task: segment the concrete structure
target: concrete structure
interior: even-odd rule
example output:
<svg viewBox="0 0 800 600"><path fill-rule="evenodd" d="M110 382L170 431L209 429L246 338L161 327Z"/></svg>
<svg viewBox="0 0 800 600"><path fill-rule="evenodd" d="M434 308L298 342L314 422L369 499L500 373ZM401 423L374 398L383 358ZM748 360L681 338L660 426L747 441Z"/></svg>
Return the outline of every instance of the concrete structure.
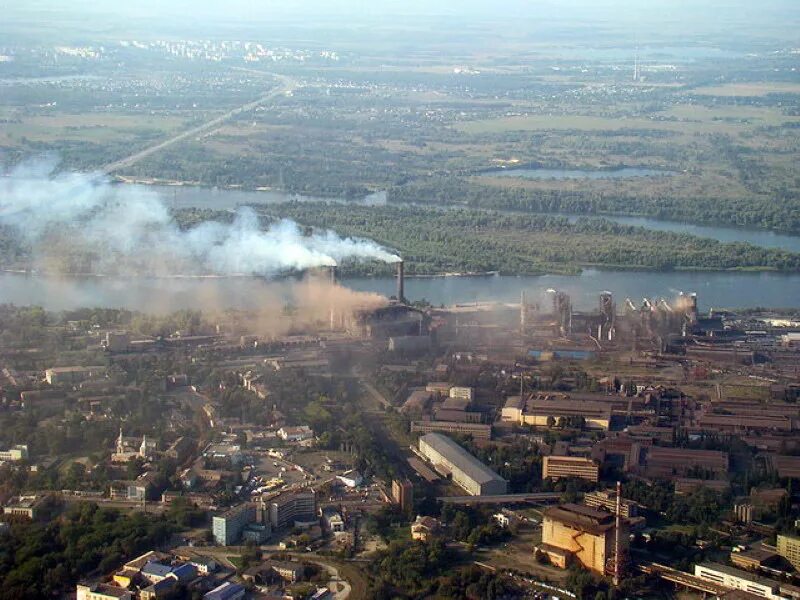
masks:
<svg viewBox="0 0 800 600"><path fill-rule="evenodd" d="M616 494L611 491L604 490L602 491L595 491L586 493L584 497L584 504L592 508L603 509L611 513L616 513ZM638 516L638 506L635 502L625 499L621 499L620 504L620 516L627 519Z"/></svg>
<svg viewBox="0 0 800 600"><path fill-rule="evenodd" d="M296 442L306 440L314 437L313 431L305 425L294 427L283 427L278 430L277 435L284 441Z"/></svg>
<svg viewBox="0 0 800 600"><path fill-rule="evenodd" d="M246 526L256 521L255 507L251 504L244 504L230 509L221 515L217 515L212 518L212 532L216 543L224 546L233 545L241 539L242 533Z"/></svg>
<svg viewBox="0 0 800 600"><path fill-rule="evenodd" d="M591 459L581 457L565 456L552 456L543 457L543 466L542 479L550 478L555 479L574 477L585 479L596 483L599 479L599 467L597 463Z"/></svg>
<svg viewBox="0 0 800 600"><path fill-rule="evenodd" d="M92 379L106 376L107 368L104 366L87 366L85 367L77 366L71 367L56 367L45 370L45 379L49 385L63 385L79 383L88 379Z"/></svg>
<svg viewBox="0 0 800 600"><path fill-rule="evenodd" d="M207 593L203 596L203 600L240 600L246 596L246 588L238 584L230 582L225 582Z"/></svg>
<svg viewBox="0 0 800 600"><path fill-rule="evenodd" d="M322 518L325 528L329 531L335 533L343 532L345 529L345 524L341 514L335 507L325 507L322 511Z"/></svg>
<svg viewBox="0 0 800 600"><path fill-rule="evenodd" d="M93 584L78 584L76 587L76 600L134 600L133 592L112 585L101 583L95 583Z"/></svg>
<svg viewBox="0 0 800 600"><path fill-rule="evenodd" d="M491 439L492 430L491 425L478 423L461 422L451 421L435 421L411 421L411 433L426 433L439 432L463 434L472 436L475 439Z"/></svg>
<svg viewBox="0 0 800 600"><path fill-rule="evenodd" d="M297 562L285 561L270 561L265 564L272 569L277 575L286 581L292 583L299 581L303 578L304 570L303 565Z"/></svg>
<svg viewBox="0 0 800 600"><path fill-rule="evenodd" d="M490 495L505 494L507 490L507 482L451 439L437 433L429 433L419 438L419 449L421 454L434 465L437 470L443 474L452 476L452 480L465 490L469 495Z"/></svg>
<svg viewBox="0 0 800 600"><path fill-rule="evenodd" d="M697 477L702 474L701 479L725 479L728 472L729 457L727 453L719 451L661 447L654 446L646 450L645 466L643 474L652 478Z"/></svg>
<svg viewBox="0 0 800 600"><path fill-rule="evenodd" d="M277 530L292 527L297 523L308 523L317 521L316 493L312 490L304 490L305 491L283 493L272 499L265 508L270 523L273 529Z"/></svg>
<svg viewBox="0 0 800 600"><path fill-rule="evenodd" d="M413 508L414 488L412 483L407 479L401 480L392 480L392 498L394 503L399 506L402 512L410 512Z"/></svg>
<svg viewBox="0 0 800 600"><path fill-rule="evenodd" d="M26 460L29 458L28 447L27 445L14 445L9 449L4 451L0 451L0 461L14 462L18 462Z"/></svg>
<svg viewBox="0 0 800 600"><path fill-rule="evenodd" d="M429 516L417 516L411 527L411 535L413 540L427 541L440 530L440 524L438 520Z"/></svg>
<svg viewBox="0 0 800 600"><path fill-rule="evenodd" d="M695 565L694 572L695 577L720 585L731 590L739 590L769 600L783 600L789 597L780 593L780 583L771 579L761 577L752 573L717 563L704 563Z"/></svg>
<svg viewBox="0 0 800 600"><path fill-rule="evenodd" d="M584 426L589 429L608 430L610 425L611 415L611 404L597 402L589 400L580 400L572 399L566 394L553 395L549 394L538 394L534 396L512 396L508 398L501 412L501 417L503 421L538 427L548 427L563 420L582 419Z"/></svg>
<svg viewBox="0 0 800 600"><path fill-rule="evenodd" d="M117 353L123 353L129 350L131 342L131 337L129 333L125 331L117 331L113 332L107 332L104 341L100 343L108 352Z"/></svg>
<svg viewBox="0 0 800 600"><path fill-rule="evenodd" d="M800 538L781 534L777 535L777 544L778 554L784 558L797 569L800 570Z"/></svg>
<svg viewBox="0 0 800 600"><path fill-rule="evenodd" d="M614 559L615 536L616 530L615 515L578 504L565 504L560 506L547 509L544 513L542 542L536 549L546 554L554 565L565 569L573 559L585 568L601 575L607 573L607 567ZM624 552L627 546L627 524L623 519L620 538L622 543L620 550Z"/></svg>
<svg viewBox="0 0 800 600"><path fill-rule="evenodd" d="M474 401L474 389L470 387L461 387L455 386L450 388L449 393L450 398L457 398L466 400L470 403Z"/></svg>
<svg viewBox="0 0 800 600"><path fill-rule="evenodd" d="M44 500L41 496L29 495L27 496L20 496L15 498L3 508L3 514L8 515L21 516L33 520L37 517L39 508Z"/></svg>

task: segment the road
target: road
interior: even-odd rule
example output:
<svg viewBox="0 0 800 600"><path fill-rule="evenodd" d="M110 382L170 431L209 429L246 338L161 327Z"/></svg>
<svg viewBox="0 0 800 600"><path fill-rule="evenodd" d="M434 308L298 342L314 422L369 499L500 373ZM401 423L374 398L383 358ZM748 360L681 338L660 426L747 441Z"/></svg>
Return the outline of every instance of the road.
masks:
<svg viewBox="0 0 800 600"><path fill-rule="evenodd" d="M203 124L190 129L150 147L133 154L127 157L104 166L101 171L107 174L132 165L141 160L175 144L190 138L198 136L211 131L240 114L248 112L282 95L289 93L298 87L297 81L288 77L277 75L272 75L281 82L278 87L256 100L236 108Z"/></svg>

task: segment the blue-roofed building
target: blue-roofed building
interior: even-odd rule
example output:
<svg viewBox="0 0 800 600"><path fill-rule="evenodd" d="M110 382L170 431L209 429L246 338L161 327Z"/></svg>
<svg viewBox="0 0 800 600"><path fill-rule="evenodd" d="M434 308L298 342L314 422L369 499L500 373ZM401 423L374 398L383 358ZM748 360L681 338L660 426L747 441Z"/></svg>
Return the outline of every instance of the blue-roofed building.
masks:
<svg viewBox="0 0 800 600"><path fill-rule="evenodd" d="M177 580L170 576L141 590L139 596L140 600L159 600L171 596L175 591L178 584Z"/></svg>
<svg viewBox="0 0 800 600"><path fill-rule="evenodd" d="M141 575L151 583L156 583L165 579L172 573L174 567L158 562L152 561L145 564L141 571Z"/></svg>
<svg viewBox="0 0 800 600"><path fill-rule="evenodd" d="M246 595L246 590L243 586L229 582L226 582L202 596L204 600L241 600Z"/></svg>
<svg viewBox="0 0 800 600"><path fill-rule="evenodd" d="M197 577L197 569L193 564L185 563L187 564L182 564L173 568L170 575L174 577L180 582L184 583L192 580Z"/></svg>

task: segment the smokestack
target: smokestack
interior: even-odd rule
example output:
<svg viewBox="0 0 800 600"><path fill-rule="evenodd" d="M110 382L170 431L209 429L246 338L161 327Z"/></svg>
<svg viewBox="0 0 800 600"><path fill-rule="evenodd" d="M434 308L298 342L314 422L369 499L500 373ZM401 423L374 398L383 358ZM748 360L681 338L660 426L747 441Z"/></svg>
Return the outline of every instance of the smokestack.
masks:
<svg viewBox="0 0 800 600"><path fill-rule="evenodd" d="M332 285L336 285L337 281L337 266L333 265L329 267L330 284L331 283Z"/></svg>
<svg viewBox="0 0 800 600"><path fill-rule="evenodd" d="M615 554L614 567L613 586L618 587L620 583L620 542L621 514L621 482L617 480L616 487L615 534Z"/></svg>
<svg viewBox="0 0 800 600"><path fill-rule="evenodd" d="M405 303L404 288L404 261L400 260L397 264L397 291L396 296L398 303Z"/></svg>

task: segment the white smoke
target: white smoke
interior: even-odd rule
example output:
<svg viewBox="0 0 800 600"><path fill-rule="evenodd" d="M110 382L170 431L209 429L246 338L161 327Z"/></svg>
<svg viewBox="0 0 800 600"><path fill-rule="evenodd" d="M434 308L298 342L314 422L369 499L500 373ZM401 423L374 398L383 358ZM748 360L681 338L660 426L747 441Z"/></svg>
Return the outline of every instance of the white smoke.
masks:
<svg viewBox="0 0 800 600"><path fill-rule="evenodd" d="M232 223L205 222L182 231L156 192L139 186L114 185L104 175L55 171L57 164L52 160L38 160L15 168L0 180L0 225L12 228L33 251L38 266L45 268L65 268L71 259L77 259L95 273L166 275L184 274L253 275L266 276L324 266L332 266L346 259L397 262L399 258L372 241L341 237L331 231L315 231L306 237L295 222L283 220L262 229L255 211L246 207L238 210Z"/></svg>

